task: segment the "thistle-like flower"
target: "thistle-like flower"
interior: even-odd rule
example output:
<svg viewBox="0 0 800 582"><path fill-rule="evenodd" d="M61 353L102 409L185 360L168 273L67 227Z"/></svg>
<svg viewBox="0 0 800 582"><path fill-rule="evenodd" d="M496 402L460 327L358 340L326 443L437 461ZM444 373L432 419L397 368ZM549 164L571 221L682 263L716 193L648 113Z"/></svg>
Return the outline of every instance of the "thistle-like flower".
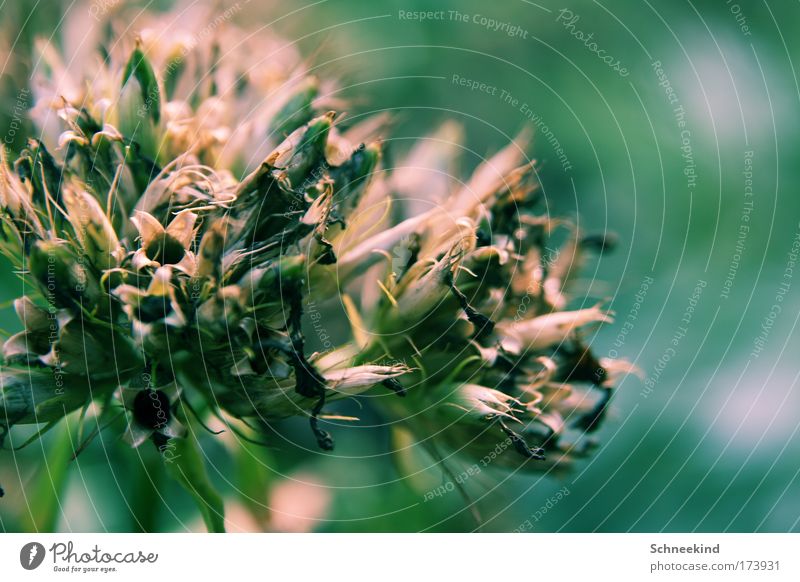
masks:
<svg viewBox="0 0 800 582"><path fill-rule="evenodd" d="M332 450L335 438L320 426L329 401L369 393L371 405L443 459L455 454L480 458L505 443L496 465L538 471L564 467L588 450L579 437L596 429L605 414L616 375L627 370L623 363L596 359L583 341L585 329L613 319L601 306L568 309L576 264L599 245L562 221L544 216L533 164L525 158L525 135L482 164L462 186L445 178L454 164L460 130L450 122L412 151L396 170L383 164L379 134L388 128L382 118L349 125L333 112L332 86L307 76L300 58L284 49L264 63L254 57L279 44L272 37L245 38L226 23L202 43L153 27L103 53L100 66L73 73L47 44L40 45L46 72L35 80L37 103L32 115L42 133L12 162L3 151L0 173L1 247L30 285L15 307L25 329L4 342L0 420L5 425L54 422L92 404L106 411L122 411L128 422L123 436L135 447L151 439L158 447L183 439L185 425L215 414L246 433L291 416L307 416L318 446ZM347 319L351 332L333 341L315 342L315 317ZM556 244L558 230L566 241L554 259L549 245Z"/></svg>

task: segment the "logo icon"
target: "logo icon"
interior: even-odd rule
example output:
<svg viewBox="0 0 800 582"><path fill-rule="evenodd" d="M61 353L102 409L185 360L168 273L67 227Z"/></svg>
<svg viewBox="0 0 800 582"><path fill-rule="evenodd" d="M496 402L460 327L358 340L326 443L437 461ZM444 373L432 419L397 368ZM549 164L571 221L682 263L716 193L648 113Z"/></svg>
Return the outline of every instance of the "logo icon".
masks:
<svg viewBox="0 0 800 582"><path fill-rule="evenodd" d="M30 542L23 546L20 552L20 562L23 568L27 570L33 570L40 566L44 559L46 552L44 546L37 542Z"/></svg>

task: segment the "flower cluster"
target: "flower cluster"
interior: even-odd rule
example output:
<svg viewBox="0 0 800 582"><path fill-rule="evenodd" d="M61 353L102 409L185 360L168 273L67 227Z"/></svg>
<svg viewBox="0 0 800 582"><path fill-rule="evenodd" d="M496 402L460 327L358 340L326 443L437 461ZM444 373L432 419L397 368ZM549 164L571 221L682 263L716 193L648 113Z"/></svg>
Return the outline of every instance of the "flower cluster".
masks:
<svg viewBox="0 0 800 582"><path fill-rule="evenodd" d="M25 329L4 342L0 398L0 423L53 423L92 404L104 411L119 411L127 420L124 437L135 447L151 439L158 447L185 434L186 410L259 431L289 416L307 416L319 447L330 451L335 439L320 426L329 401L364 394L391 425L411 435L440 459L455 454L482 458L502 441L511 442L496 464L539 472L567 464L590 449L579 437L596 429L605 414L615 380L628 365L593 356L581 332L612 317L599 304L569 309L576 272L587 254L606 248L606 238L584 236L568 222L546 216L532 161L525 157L525 135L482 164L463 183L450 178L459 150L460 129L448 122L393 167L384 163L380 136L389 126L382 116L355 123L335 113L335 86L308 76L302 59L269 35L247 37L228 23L201 41L167 31L164 17L134 38L112 43L77 75L50 45L40 44L43 74L36 78L33 117L41 133L12 161L5 151L0 164L1 248L23 276L27 294L14 304ZM310 348L319 319L326 320L326 350ZM303 310L314 304L314 322Z"/></svg>

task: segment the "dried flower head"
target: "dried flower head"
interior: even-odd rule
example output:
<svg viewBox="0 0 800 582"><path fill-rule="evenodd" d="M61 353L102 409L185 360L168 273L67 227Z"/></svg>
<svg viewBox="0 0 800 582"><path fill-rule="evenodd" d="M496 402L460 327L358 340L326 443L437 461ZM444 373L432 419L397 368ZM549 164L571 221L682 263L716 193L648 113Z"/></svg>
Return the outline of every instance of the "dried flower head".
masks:
<svg viewBox="0 0 800 582"><path fill-rule="evenodd" d="M440 458L456 454L480 458L507 442L496 464L538 472L565 466L589 450L578 441L602 422L620 364L596 359L582 340L582 330L613 318L602 306L569 309L575 266L599 245L567 224L544 215L533 165L525 156L525 135L482 164L461 187L447 178L456 158L461 131L450 122L410 152L396 170L383 164L378 134L386 130L385 119L338 124L330 85L308 76L299 57L270 36L247 37L226 23L202 40L164 31L158 20L137 38L105 43L100 65L75 72L48 43L39 45L46 66L35 82L37 102L32 114L43 139L32 139L13 163L4 151L0 165L1 247L30 285L15 307L25 330L4 342L0 420L3 424L50 423L95 404L102 418L122 414L127 420L124 436L131 445L176 443L186 448L185 425L215 414L244 436L289 416L307 415L319 448L332 450L335 438L320 426L328 401L368 393L382 396L369 400L393 425L402 426ZM351 330L341 337L313 338L320 317L335 320L343 310ZM194 484L190 488L207 502L215 496ZM199 474L184 466L179 481ZM307 348L307 338L322 345L316 353ZM565 243L553 257L559 230ZM186 452L184 464L200 458Z"/></svg>

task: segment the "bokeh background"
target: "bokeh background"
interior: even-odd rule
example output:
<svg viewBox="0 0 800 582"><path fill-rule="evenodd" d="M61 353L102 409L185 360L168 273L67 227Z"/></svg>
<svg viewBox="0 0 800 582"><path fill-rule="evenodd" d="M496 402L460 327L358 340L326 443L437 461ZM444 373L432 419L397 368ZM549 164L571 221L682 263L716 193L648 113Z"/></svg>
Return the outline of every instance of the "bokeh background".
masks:
<svg viewBox="0 0 800 582"><path fill-rule="evenodd" d="M800 65L800 2L778 0L477 1L473 0L282 0L278 2L241 2L234 19L249 26L269 28L297 43L322 74L339 77L350 112L390 111L396 120L388 155L399 152L449 118L463 124L468 148L462 163L465 172L527 125L533 126L543 188L554 216L576 214L584 231L617 233L617 249L587 266L585 292L610 303L618 322L601 330L594 343L597 354L627 357L643 371L623 381L614 401L612 418L597 435L601 445L597 455L560 479L482 473L465 484L484 518L484 531L511 531L529 522L533 531L800 531L799 349L800 266L796 263L800 230L800 92L796 65ZM380 429L338 428L335 455L314 454L302 420L280 427L286 436L275 449L256 451L270 470L264 471L229 455L222 439L209 437L205 444L212 478L226 495L232 531L256 528L242 507L235 484L264 502L265 520L277 531L472 531L477 526L457 491L426 502L387 456L389 436ZM202 531L190 499L162 475L154 452L129 450L123 443L99 439L74 462L67 462L72 445L64 432L52 434L21 451L0 450L0 480L7 492L0 502L0 530ZM60 41L71 10L87 10L86 2L5 0L0 3L0 132L13 150L23 145L19 117L31 103L26 88L32 70L32 40L40 35ZM9 265L2 265L0 326L17 330L10 302L20 291ZM97 1L94 9L129 10L133 2ZM366 424L380 424L367 407L349 402ZM424 22L407 17L414 11L443 11ZM465 88L458 78L483 83L486 90ZM235 2L208 2L221 11Z"/></svg>

